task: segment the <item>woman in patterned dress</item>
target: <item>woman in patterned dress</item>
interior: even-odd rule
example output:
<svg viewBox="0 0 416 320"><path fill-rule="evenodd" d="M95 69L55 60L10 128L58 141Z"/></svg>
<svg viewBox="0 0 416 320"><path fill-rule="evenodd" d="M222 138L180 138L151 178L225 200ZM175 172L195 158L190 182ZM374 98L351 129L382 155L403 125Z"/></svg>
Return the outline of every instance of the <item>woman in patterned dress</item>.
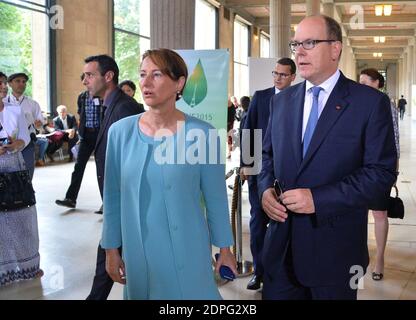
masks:
<svg viewBox="0 0 416 320"><path fill-rule="evenodd" d="M36 206L29 207L13 211L0 211L0 286L2 286L22 280L27 280L37 278L43 275L42 271L39 267L40 256L39 255L39 243L37 219ZM26 168L21 151L30 141L30 137L27 128L24 116L18 107L8 103L7 99L4 99L7 94L7 78L5 74L0 71L0 142L0 173L19 171ZM7 139L8 143L3 140Z"/></svg>

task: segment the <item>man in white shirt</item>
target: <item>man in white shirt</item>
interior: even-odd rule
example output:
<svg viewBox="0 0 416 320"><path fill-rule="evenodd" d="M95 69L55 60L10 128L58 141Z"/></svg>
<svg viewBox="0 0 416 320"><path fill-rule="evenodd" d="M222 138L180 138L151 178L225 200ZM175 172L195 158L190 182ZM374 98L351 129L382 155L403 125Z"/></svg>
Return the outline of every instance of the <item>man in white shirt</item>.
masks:
<svg viewBox="0 0 416 320"><path fill-rule="evenodd" d="M68 114L66 106L61 105L56 108L58 116L53 119L55 129L64 133L63 141L69 142L68 143L69 162L72 162L73 158L73 155L71 150L74 145L78 142L78 138L76 133L78 128L77 123L75 116Z"/></svg>
<svg viewBox="0 0 416 320"><path fill-rule="evenodd" d="M30 173L31 178L33 178L35 163L35 151L34 142L36 139L36 128L42 126L43 122L43 118L39 104L32 99L24 95L29 77L24 73L16 73L9 76L8 83L12 89L12 93L7 98L8 103L21 107L26 119L28 129L31 136L31 141L22 152L26 165Z"/></svg>
<svg viewBox="0 0 416 320"><path fill-rule="evenodd" d="M340 25L332 18L322 15L306 17L299 23L290 46L294 54L299 73L306 81L288 88L271 99L270 119L263 143L262 168L258 181L258 188L263 208L270 219L264 241L263 257L264 273L263 299L297 300L302 299L357 300L358 281L365 274L369 261L367 242L368 207L389 192L396 178L397 155L389 99L383 93L346 78L338 69L342 48L342 33Z"/></svg>

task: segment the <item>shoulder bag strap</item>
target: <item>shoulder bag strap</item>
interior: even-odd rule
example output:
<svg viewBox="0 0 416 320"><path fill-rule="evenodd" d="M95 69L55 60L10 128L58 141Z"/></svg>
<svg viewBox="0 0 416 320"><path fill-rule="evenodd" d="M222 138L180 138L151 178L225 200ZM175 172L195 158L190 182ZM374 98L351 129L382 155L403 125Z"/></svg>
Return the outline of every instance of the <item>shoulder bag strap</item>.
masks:
<svg viewBox="0 0 416 320"><path fill-rule="evenodd" d="M394 184L393 188L395 189L396 197L396 198L399 197L399 192L396 184L395 186Z"/></svg>

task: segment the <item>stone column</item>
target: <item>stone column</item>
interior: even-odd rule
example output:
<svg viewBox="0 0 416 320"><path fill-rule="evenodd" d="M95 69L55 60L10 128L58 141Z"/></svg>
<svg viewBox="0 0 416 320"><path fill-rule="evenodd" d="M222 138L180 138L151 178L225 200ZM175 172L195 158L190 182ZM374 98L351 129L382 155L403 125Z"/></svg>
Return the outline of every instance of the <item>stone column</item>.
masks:
<svg viewBox="0 0 416 320"><path fill-rule="evenodd" d="M351 51L351 69L350 78L355 81L357 80L357 62L353 53L352 54L352 49L350 49Z"/></svg>
<svg viewBox="0 0 416 320"><path fill-rule="evenodd" d="M320 0L306 0L306 16L317 15L321 14L320 13Z"/></svg>
<svg viewBox="0 0 416 320"><path fill-rule="evenodd" d="M194 49L195 23L195 0L150 0L151 29L151 48L189 49Z"/></svg>
<svg viewBox="0 0 416 320"><path fill-rule="evenodd" d="M413 46L413 59L414 63L413 70L413 83L416 84L416 40Z"/></svg>
<svg viewBox="0 0 416 320"><path fill-rule="evenodd" d="M343 37L343 44L341 56L339 64L339 68L348 78L347 71L347 62L349 58L349 53L348 49L346 45L347 41L347 37Z"/></svg>
<svg viewBox="0 0 416 320"><path fill-rule="evenodd" d="M416 47L416 41L414 41L413 50L413 85L416 85ZM411 110L413 120L416 120L416 97L414 96L413 95L413 99L411 103L410 103L412 107L411 106L412 112Z"/></svg>
<svg viewBox="0 0 416 320"><path fill-rule="evenodd" d="M408 91L407 93L408 88L408 84L407 71L409 66L408 65L408 60L407 47L403 55L404 56L403 60L403 64L402 85L402 90L403 90L402 94L404 95L405 99L408 99Z"/></svg>
<svg viewBox="0 0 416 320"><path fill-rule="evenodd" d="M407 75L408 87L407 85L408 91L408 95L407 99L408 103L408 109L409 115L411 115L413 110L412 109L412 98L413 100L412 91L412 85L414 84L413 77L413 67L415 62L413 52L414 54L414 47L415 46L411 45L408 48L408 68Z"/></svg>
<svg viewBox="0 0 416 320"><path fill-rule="evenodd" d="M401 99L400 98L403 93L403 69L404 61L403 57L405 55L402 55L402 56L399 60L398 65L398 73L397 80L398 78L397 91L397 96L396 94L397 99Z"/></svg>
<svg viewBox="0 0 416 320"><path fill-rule="evenodd" d="M273 58L290 57L291 53L288 45L291 38L291 1L287 0L270 0L270 57Z"/></svg>
<svg viewBox="0 0 416 320"><path fill-rule="evenodd" d="M323 3L323 14L332 18L334 18L334 4L332 3Z"/></svg>

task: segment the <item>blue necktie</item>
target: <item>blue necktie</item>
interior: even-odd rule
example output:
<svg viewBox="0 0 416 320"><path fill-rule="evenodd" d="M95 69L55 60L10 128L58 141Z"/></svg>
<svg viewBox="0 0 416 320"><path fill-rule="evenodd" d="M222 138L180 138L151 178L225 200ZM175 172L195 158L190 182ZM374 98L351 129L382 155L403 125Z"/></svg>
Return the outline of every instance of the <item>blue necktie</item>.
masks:
<svg viewBox="0 0 416 320"><path fill-rule="evenodd" d="M306 128L304 136L303 145L303 157L305 157L305 155L308 149L310 143L317 123L319 118L319 114L318 105L319 94L322 89L321 87L316 87L316 86L311 88L313 96L313 101L311 110Z"/></svg>

